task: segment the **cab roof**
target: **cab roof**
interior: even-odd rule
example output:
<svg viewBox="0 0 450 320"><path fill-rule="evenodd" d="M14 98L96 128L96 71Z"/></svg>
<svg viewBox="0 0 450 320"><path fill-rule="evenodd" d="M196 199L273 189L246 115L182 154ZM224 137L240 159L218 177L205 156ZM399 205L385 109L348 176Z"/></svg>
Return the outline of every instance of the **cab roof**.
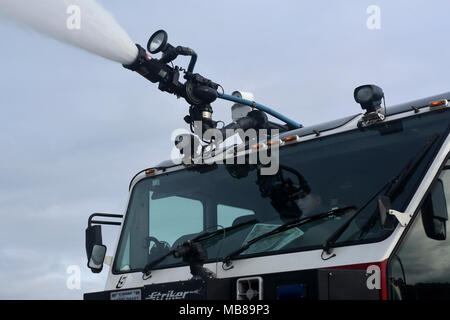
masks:
<svg viewBox="0 0 450 320"><path fill-rule="evenodd" d="M291 130L280 134L280 138L297 135L295 136L302 137L314 134L318 136L323 132L337 129L346 125L356 119L361 117L362 113L358 113L350 116L326 122ZM450 92L444 93L412 101L387 107L384 114L387 117L411 111L420 112L420 109L428 107L431 102L445 99L450 101ZM155 169L164 170L164 169L180 165L175 163L171 160L167 160L151 168ZM144 169L136 174L130 182L130 189L133 182L138 175L149 169Z"/></svg>

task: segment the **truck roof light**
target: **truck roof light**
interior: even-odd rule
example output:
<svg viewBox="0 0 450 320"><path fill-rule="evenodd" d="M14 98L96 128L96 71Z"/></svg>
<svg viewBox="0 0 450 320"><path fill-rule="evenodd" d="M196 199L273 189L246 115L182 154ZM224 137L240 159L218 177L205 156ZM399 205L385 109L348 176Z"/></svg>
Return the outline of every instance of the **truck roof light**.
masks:
<svg viewBox="0 0 450 320"><path fill-rule="evenodd" d="M251 146L252 149L259 149L264 147L264 144L260 143L262 144L256 144Z"/></svg>
<svg viewBox="0 0 450 320"><path fill-rule="evenodd" d="M148 175L152 175L156 173L156 169L147 169L146 171L145 169L145 174Z"/></svg>
<svg viewBox="0 0 450 320"><path fill-rule="evenodd" d="M281 144L281 140L279 139L275 140L273 140L268 142L267 145L269 146L278 145L276 144Z"/></svg>
<svg viewBox="0 0 450 320"><path fill-rule="evenodd" d="M444 99L436 101L434 101L429 104L430 109L431 108L442 107L447 107L448 105L448 100Z"/></svg>
<svg viewBox="0 0 450 320"><path fill-rule="evenodd" d="M364 85L357 87L354 91L354 98L356 102L360 104L362 109L364 109L369 113L374 112L381 108L381 102L384 97L383 90L379 87L375 85Z"/></svg>
<svg viewBox="0 0 450 320"><path fill-rule="evenodd" d="M296 135L294 136L287 137L281 140L284 142L287 143L294 143L299 142L300 138L300 137Z"/></svg>

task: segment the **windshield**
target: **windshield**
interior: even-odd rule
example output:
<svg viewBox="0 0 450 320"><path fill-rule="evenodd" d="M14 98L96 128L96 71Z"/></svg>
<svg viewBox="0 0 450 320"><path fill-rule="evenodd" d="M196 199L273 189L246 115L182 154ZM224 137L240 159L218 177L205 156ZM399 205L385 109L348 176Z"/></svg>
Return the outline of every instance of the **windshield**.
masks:
<svg viewBox="0 0 450 320"><path fill-rule="evenodd" d="M144 179L137 183L133 189L114 264L114 273L141 271L144 266L185 241L193 238L200 232L221 229L255 220L238 228L213 236L201 242L207 251L209 261L217 261L239 248L252 239L281 225L290 219L310 216L346 206L355 206L356 210L362 206L390 180L435 136L444 137L448 132L449 114L448 110L419 115L376 125L370 128L354 130L280 148L280 168L276 176L261 176L257 168L248 166L234 167L219 164L202 170L183 170ZM350 210L343 214L325 218L276 234L257 242L237 257L271 254L321 248L323 242L355 212ZM382 229L378 219L367 228L367 222L376 209L376 200L363 209L337 241L337 246L358 242L379 241L390 233ZM437 139L410 177L402 190L392 201L393 209L403 211L443 140ZM184 265L182 259L170 256L158 264L155 268ZM286 180L291 182L290 187L286 187Z"/></svg>

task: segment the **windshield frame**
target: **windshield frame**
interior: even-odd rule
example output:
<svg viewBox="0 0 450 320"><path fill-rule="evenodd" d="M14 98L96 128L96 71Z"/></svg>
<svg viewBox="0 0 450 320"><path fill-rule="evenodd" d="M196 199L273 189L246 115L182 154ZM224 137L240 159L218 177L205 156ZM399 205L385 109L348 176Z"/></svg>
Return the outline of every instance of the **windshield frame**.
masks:
<svg viewBox="0 0 450 320"><path fill-rule="evenodd" d="M139 173L132 179L136 179L130 183L131 185L129 201L127 205L127 211L123 222L119 239L117 245L113 263L111 267L111 272L115 275L138 272L142 272L143 267L134 269L120 271L116 269L116 262L118 261L119 249L124 233L124 228L127 222L131 197L137 185L141 182L147 179L151 179L163 175L176 174L185 170L195 168L196 164L188 167L181 165L174 165L164 169L156 174L152 175L143 175L139 178ZM410 192L406 194L406 197L401 209L403 211L408 207L412 199L417 192L420 184L429 170L431 165L442 148L444 142L450 131L450 125L436 143L438 144L429 157L428 162L424 165L424 169L412 187ZM266 251L235 256L233 260L247 259L252 258L301 252L324 249L322 244L318 244L287 249L282 249L274 251ZM395 228L381 236L365 239L361 239L345 241L337 241L333 246L334 248L374 243L383 241L391 236ZM352 128L344 130L321 137L317 137L307 140L303 140L299 143L281 148L291 147L313 139L324 138L331 136L337 136L343 134L351 134L351 132L361 130L353 127ZM151 269L155 270L177 268L189 266L189 264L182 261L177 263L164 265L156 265ZM383 123L399 120L404 120L418 116L415 114L408 115L402 114L395 116L391 116L390 119L386 119ZM225 256L210 258L204 262L205 264L223 262ZM434 114L440 112L450 112L449 109L439 110L432 110L428 112L422 112L422 115ZM220 233L212 237L221 237Z"/></svg>

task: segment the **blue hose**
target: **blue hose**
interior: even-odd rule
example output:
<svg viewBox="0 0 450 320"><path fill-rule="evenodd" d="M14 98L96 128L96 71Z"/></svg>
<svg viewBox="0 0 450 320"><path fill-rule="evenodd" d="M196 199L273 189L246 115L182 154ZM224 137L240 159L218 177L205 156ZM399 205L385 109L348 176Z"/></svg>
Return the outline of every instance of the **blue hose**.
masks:
<svg viewBox="0 0 450 320"><path fill-rule="evenodd" d="M222 99L238 103L252 107L262 111L282 121L287 124L287 125L293 129L296 128L301 128L304 126L299 123L290 119L279 113L270 108L260 104L253 101L248 100L236 97L231 95L219 93L218 96L221 100Z"/></svg>

